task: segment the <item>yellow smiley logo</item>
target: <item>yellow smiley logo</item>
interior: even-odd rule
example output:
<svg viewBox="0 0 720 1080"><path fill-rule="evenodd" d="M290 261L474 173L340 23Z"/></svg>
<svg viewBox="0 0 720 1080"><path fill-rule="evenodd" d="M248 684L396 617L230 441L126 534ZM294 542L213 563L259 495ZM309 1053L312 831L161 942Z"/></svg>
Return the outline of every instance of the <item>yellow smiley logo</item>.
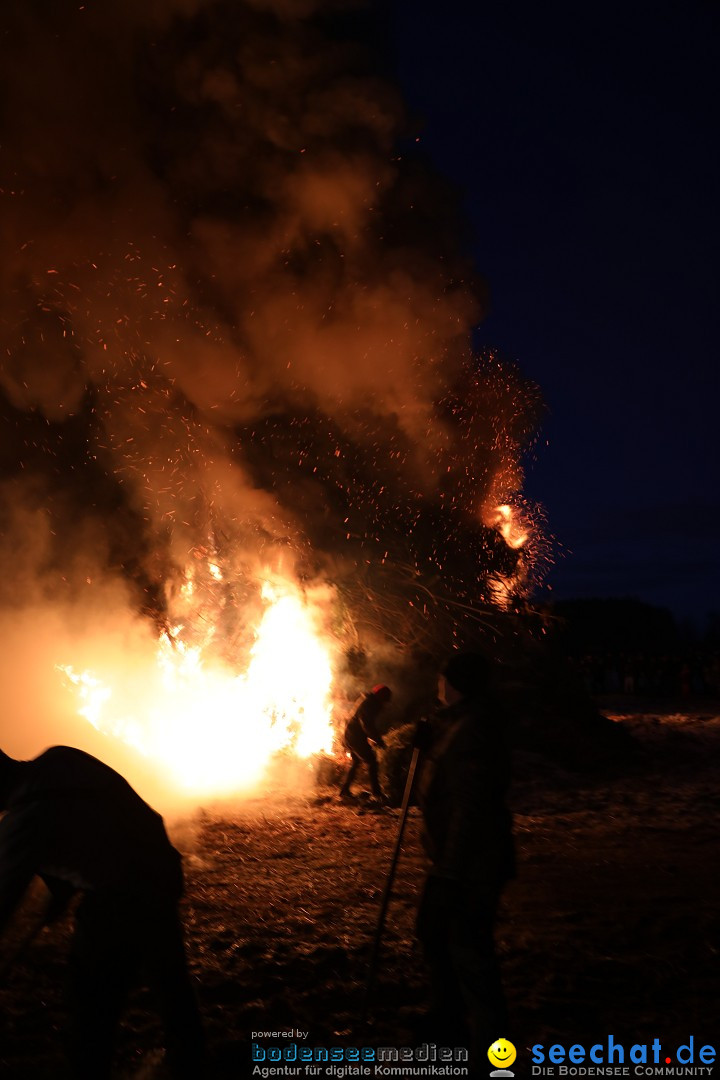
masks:
<svg viewBox="0 0 720 1080"><path fill-rule="evenodd" d="M505 1039L497 1039L490 1047L488 1051L488 1057L491 1064L500 1068L505 1068L511 1066L517 1058L516 1050L513 1044Z"/></svg>

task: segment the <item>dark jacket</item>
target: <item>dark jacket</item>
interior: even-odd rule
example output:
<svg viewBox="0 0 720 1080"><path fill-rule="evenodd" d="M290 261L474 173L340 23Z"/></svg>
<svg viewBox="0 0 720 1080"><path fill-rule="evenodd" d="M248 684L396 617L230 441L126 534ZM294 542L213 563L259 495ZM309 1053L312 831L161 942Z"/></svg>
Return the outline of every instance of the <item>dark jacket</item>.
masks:
<svg viewBox="0 0 720 1080"><path fill-rule="evenodd" d="M377 720L384 706L385 702L376 695L371 692L364 695L347 724L345 730L345 741L347 746L352 749L359 743L366 744L369 739L380 747L384 748L384 742L381 735L377 729Z"/></svg>
<svg viewBox="0 0 720 1080"><path fill-rule="evenodd" d="M432 862L431 874L438 877L481 884L498 889L514 874L514 852L511 816L505 802L510 776L510 756L501 721L478 701L465 699L438 712L433 724L434 740L426 754L418 785L418 797L424 818L426 850Z"/></svg>
<svg viewBox="0 0 720 1080"><path fill-rule="evenodd" d="M181 857L168 839L162 819L118 773L86 753L66 747L53 747L32 761L23 764L23 770L9 796L7 810L0 823L0 932L8 921L33 876L39 875L51 881L59 881L76 889L111 895L135 904L175 902L182 893Z"/></svg>

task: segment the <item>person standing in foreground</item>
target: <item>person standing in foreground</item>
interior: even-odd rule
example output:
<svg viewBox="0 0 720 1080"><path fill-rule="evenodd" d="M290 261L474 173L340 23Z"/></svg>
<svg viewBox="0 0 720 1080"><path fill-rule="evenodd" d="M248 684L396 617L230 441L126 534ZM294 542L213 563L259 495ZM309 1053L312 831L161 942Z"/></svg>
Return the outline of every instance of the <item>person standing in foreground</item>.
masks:
<svg viewBox="0 0 720 1080"><path fill-rule="evenodd" d="M455 654L443 671L439 681L440 708L433 723L433 735L419 779L418 796L424 820L424 843L431 862L418 912L417 931L430 973L431 1011L427 1020L433 1038L447 1045L471 1044L476 1063L494 1041L507 1035L507 1014L494 945L494 927L500 894L507 881L515 875L511 816L504 802L510 775L510 755L502 725L491 695L488 662L478 653Z"/></svg>
<svg viewBox="0 0 720 1080"><path fill-rule="evenodd" d="M69 964L71 988L70 1056L73 1076L81 1080L103 1080L110 1075L115 1031L127 993L137 975L143 971L157 996L165 1028L167 1048L166 1062L173 1078L197 1078L203 1074L204 1044L201 1024L187 969L182 933L177 907L184 886L180 856L167 837L162 819L117 772L82 751L58 745L29 761L17 761L0 751L0 841L0 935L4 931L34 875L42 876L54 899L67 903L74 892L81 891Z"/></svg>
<svg viewBox="0 0 720 1080"><path fill-rule="evenodd" d="M352 760L340 793L341 798L352 796L351 786L359 766L363 763L367 766L373 795L377 800L382 801L384 797L379 781L377 756L369 741L374 743L380 748L384 750L385 744L377 728L377 721L382 710L392 697L392 692L388 686L379 684L363 697L347 724L344 734L344 743L351 756Z"/></svg>

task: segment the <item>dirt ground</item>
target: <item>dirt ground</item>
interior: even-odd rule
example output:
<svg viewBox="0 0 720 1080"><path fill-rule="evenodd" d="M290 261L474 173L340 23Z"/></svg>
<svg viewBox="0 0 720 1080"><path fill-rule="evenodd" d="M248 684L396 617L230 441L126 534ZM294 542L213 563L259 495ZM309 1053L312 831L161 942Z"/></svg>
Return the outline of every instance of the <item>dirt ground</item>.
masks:
<svg viewBox="0 0 720 1080"><path fill-rule="evenodd" d="M504 900L497 936L512 1023L508 1036L518 1048L515 1076L530 1076L527 1048L538 1043L603 1043L609 1034L628 1045L660 1038L663 1047L683 1043L693 1034L697 1045L720 1042L718 964L720 944L718 813L720 806L720 721L716 707L624 713L616 708L613 717L635 735L638 751L601 773L572 773L535 756L519 757L513 798L520 869ZM172 832L185 854L188 884L184 913L190 961L208 1037L212 1077L243 1080L252 1076L250 1045L253 1031L305 1030L310 1045L418 1045L410 1024L426 1002L422 964L414 942L413 923L424 867L417 812L411 816L389 917L372 1014L364 1024L360 1020L364 981L382 886L398 823L397 811L373 811L340 804L326 790L313 795L251 800L230 812L201 812ZM62 992L71 927L68 921L37 936L0 984L0 1075L15 1080L63 1077L62 1035L66 1022ZM117 1077L159 1077L162 1038L147 990L134 994L118 1038ZM5 949L6 958L27 930L40 900L35 896Z"/></svg>

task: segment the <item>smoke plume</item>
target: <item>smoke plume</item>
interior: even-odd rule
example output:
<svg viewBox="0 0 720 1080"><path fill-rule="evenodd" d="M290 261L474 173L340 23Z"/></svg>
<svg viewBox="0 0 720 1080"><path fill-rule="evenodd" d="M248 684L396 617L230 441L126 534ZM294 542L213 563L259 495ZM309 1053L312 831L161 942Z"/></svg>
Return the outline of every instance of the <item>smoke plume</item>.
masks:
<svg viewBox="0 0 720 1080"><path fill-rule="evenodd" d="M381 633L397 623L396 611L421 613L430 601L488 603L492 576L512 577L519 553L488 520L488 509L521 488L520 454L533 432L540 406L536 390L494 357L473 358L469 332L482 315L484 291L463 259L440 183L394 149L405 120L397 93L374 72L375 58L351 5L300 0L87 0L29 0L5 12L0 61L3 80L0 311L4 347L0 363L3 602L6 610L61 608L66 629L71 611L121 609L127 623L166 626L189 565L207 578L208 559L224 567L225 642L234 648L243 631L242 609L263 566L283 567L304 580L331 579L346 598L351 620Z"/></svg>

